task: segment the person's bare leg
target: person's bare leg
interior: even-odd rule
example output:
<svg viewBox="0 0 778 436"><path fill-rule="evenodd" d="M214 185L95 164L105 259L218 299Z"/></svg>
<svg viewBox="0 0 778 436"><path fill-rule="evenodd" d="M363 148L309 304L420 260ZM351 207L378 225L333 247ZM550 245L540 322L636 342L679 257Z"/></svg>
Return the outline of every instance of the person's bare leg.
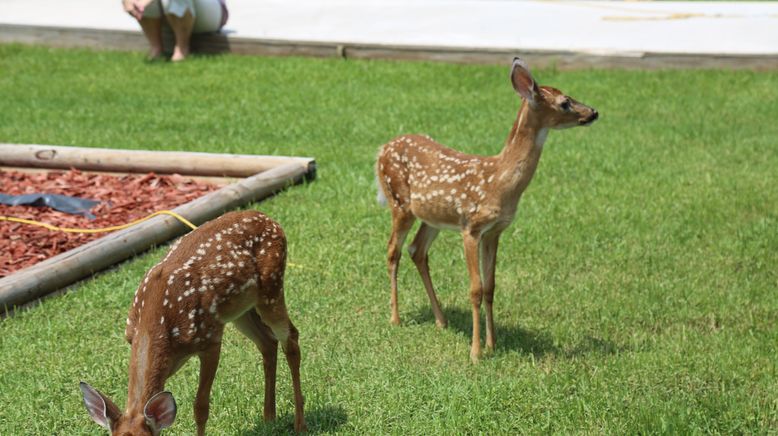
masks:
<svg viewBox="0 0 778 436"><path fill-rule="evenodd" d="M190 41L191 36L194 23L194 17L190 11L187 11L183 17L178 17L172 14L167 14L166 17L175 35L175 43L174 52L171 61L179 61L184 60L189 53Z"/></svg>
<svg viewBox="0 0 778 436"><path fill-rule="evenodd" d="M163 50L162 41L161 18L153 18L143 17L138 21L150 45L149 59L154 59L160 57Z"/></svg>

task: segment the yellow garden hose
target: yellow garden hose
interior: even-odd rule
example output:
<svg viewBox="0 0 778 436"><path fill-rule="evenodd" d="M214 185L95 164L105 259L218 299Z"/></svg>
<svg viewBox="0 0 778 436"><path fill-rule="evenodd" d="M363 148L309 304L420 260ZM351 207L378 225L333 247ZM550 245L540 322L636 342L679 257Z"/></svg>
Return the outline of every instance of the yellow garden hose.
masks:
<svg viewBox="0 0 778 436"><path fill-rule="evenodd" d="M109 232L124 229L145 221L156 216L164 214L172 216L176 218L180 221L194 230L196 226L177 213L169 210L161 210L153 213L145 217L126 224L95 229L65 228L37 221L5 216L0 216L0 221L5 221L14 222L38 226L54 231L59 231L67 233L84 233L91 234Z"/></svg>
<svg viewBox="0 0 778 436"><path fill-rule="evenodd" d="M156 216L165 214L172 216L193 230L197 229L197 226L192 223L179 214L169 210L161 210L139 219L126 224L94 229L70 228L59 227L50 224L32 220L5 216L0 216L0 221L14 222L42 227L54 231L58 231L68 233L82 233L91 234L109 232L124 229L141 223ZM293 267L307 269L300 265L289 262L287 264Z"/></svg>

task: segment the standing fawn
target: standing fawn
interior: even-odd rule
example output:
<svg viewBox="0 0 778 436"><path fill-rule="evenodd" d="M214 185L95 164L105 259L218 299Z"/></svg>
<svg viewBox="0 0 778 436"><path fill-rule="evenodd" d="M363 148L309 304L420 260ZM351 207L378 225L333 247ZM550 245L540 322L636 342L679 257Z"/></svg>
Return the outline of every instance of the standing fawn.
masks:
<svg viewBox="0 0 778 436"><path fill-rule="evenodd" d="M229 213L205 224L179 240L160 263L149 270L136 292L134 302L130 308L125 335L131 346L127 408L123 413L110 399L84 382L80 385L85 405L92 419L115 435L157 435L163 429L172 425L176 415L176 404L171 393L164 391L165 382L194 354L200 359L200 378L194 406L194 412L198 435L203 435L208 417L210 392L217 369L225 324L230 321L259 348L263 358L265 381L264 420L275 419L275 395L277 346L280 341L291 371L295 405L294 429L298 432L305 430L299 370L301 357L298 342L298 332L289 319L285 304L283 284L286 261L286 238L280 226L262 213L251 211Z"/></svg>
<svg viewBox="0 0 778 436"><path fill-rule="evenodd" d="M403 243L416 218L423 221L408 250L421 276L438 326L445 327L446 321L434 291L428 268L428 249L441 229L460 230L464 241L464 250L470 281L470 297L472 305L472 331L471 358L475 363L480 355L479 316L482 296L486 303L486 349L491 352L495 344L493 317L496 254L500 234L514 219L520 197L533 177L549 130L591 125L598 117L597 111L573 99L554 88L537 85L525 63L515 57L510 76L513 87L523 100L516 120L501 153L495 156L468 155L446 147L425 136L413 135L401 136L381 147L376 164L379 202L390 205L392 218L392 230L388 245L388 267L391 284L391 323L399 324L397 292L397 273Z"/></svg>

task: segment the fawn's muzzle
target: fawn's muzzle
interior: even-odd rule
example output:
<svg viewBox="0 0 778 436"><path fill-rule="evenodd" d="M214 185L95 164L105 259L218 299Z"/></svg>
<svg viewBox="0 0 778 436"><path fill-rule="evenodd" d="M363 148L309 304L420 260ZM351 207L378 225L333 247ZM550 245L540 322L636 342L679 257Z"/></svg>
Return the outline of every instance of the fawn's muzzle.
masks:
<svg viewBox="0 0 778 436"><path fill-rule="evenodd" d="M596 120L598 119L599 115L597 111L595 110L594 109L590 116L585 119L580 121L581 126L582 125L588 125L592 123Z"/></svg>

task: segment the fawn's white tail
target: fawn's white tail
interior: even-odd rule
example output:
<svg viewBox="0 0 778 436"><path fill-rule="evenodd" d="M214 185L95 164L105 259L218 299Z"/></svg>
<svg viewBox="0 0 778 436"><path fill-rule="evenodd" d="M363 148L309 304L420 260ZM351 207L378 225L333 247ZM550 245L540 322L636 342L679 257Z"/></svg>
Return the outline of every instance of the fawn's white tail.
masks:
<svg viewBox="0 0 778 436"><path fill-rule="evenodd" d="M376 199L379 205L383 207L385 207L388 205L388 201L383 191L377 178L376 177L375 183L376 181L376 188L377 192Z"/></svg>
<svg viewBox="0 0 778 436"><path fill-rule="evenodd" d="M378 203L381 207L386 207L388 204L388 200L385 194L381 185L379 178L381 174L381 169L377 163L374 169L375 179L375 187L377 191L376 199ZM379 158L381 152L383 148L379 150Z"/></svg>

